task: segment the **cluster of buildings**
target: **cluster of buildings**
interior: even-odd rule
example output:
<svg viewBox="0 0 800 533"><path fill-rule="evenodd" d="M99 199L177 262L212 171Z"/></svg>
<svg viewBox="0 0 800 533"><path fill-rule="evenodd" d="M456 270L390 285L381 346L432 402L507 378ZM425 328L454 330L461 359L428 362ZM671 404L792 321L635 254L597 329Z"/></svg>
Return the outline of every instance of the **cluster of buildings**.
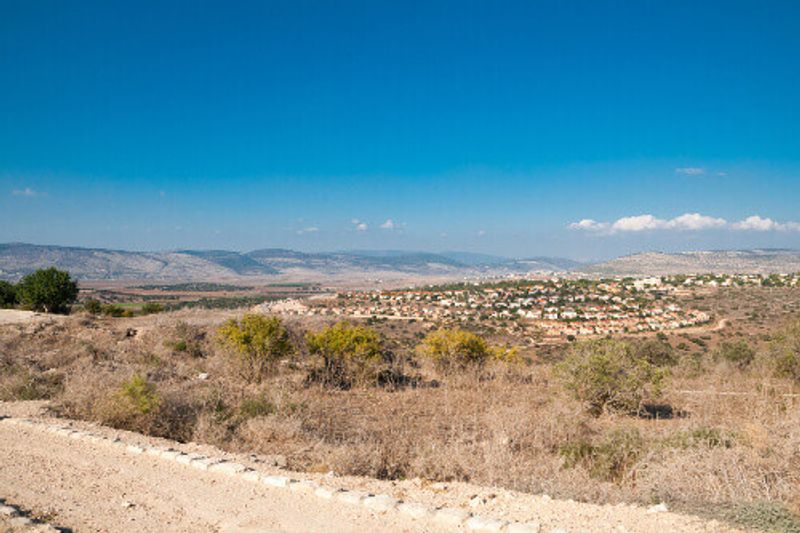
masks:
<svg viewBox="0 0 800 533"><path fill-rule="evenodd" d="M679 290L663 278L624 279L592 281L554 278L543 280L520 280L491 283L467 283L400 290L349 291L340 293L328 300L285 301L272 304L270 311L295 315L404 320L420 320L446 324L476 322L493 323L499 326L518 325L546 337L555 338L671 330L703 324L710 320L710 315L701 311L683 309L672 295Z"/></svg>

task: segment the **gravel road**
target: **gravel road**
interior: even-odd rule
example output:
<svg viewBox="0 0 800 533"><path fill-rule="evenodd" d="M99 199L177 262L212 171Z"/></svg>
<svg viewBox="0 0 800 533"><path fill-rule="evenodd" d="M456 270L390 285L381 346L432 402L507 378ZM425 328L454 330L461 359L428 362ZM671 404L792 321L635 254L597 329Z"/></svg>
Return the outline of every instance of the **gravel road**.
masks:
<svg viewBox="0 0 800 533"><path fill-rule="evenodd" d="M734 531L726 526L657 509L646 509L630 506L599 506L461 484L422 484L417 480L397 482L285 472L254 456L234 456L210 447L166 441L78 422L46 418L39 414L38 404L0 403L0 443L0 499L23 508L34 517L44 516L52 525L79 531L208 531L231 532L279 531L327 532L352 531L449 531L466 530L535 532L578 531L630 532L699 531ZM217 463L248 470L230 472L207 465ZM363 499L370 494L381 494L379 498ZM170 455L180 453L185 462ZM208 458L189 462L194 456Z"/></svg>

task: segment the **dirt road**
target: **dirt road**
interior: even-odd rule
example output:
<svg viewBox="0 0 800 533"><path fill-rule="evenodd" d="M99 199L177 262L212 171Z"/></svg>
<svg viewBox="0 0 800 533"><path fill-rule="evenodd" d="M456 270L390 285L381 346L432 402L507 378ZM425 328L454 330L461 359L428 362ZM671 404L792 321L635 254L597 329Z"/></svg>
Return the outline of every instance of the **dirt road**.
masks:
<svg viewBox="0 0 800 533"><path fill-rule="evenodd" d="M493 531L645 531L732 531L724 525L653 509L648 510L629 506L595 506L460 484L426 487L412 481L394 483L363 479L289 473L253 457L233 456L209 447L181 444L85 424L22 414L18 405L0 403L0 414L12 415L0 420L0 498L28 510L34 516L46 516L51 524L77 531L208 531L231 532L281 531L434 531L474 530Z"/></svg>

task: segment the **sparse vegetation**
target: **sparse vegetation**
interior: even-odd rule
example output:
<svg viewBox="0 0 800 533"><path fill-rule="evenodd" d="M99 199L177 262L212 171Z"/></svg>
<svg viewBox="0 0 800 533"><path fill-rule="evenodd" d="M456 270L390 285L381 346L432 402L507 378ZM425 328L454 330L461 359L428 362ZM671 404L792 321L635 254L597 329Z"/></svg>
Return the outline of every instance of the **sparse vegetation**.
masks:
<svg viewBox="0 0 800 533"><path fill-rule="evenodd" d="M270 371L274 370L279 361L292 353L293 348L289 338L288 332L279 318L253 314L245 314L240 320L232 319L228 321L218 329L217 334L218 341L231 355L242 376L249 382L257 382L262 380Z"/></svg>
<svg viewBox="0 0 800 533"><path fill-rule="evenodd" d="M10 308L15 306L17 302L17 290L14 284L0 279L0 309L5 308Z"/></svg>
<svg viewBox="0 0 800 533"><path fill-rule="evenodd" d="M312 374L312 380L317 380L328 386L347 388L356 385L377 384L391 362L391 356L385 349L382 337L373 329L369 327L352 325L346 322L340 322L317 333L307 334L306 341L310 355L319 357L321 364Z"/></svg>
<svg viewBox="0 0 800 533"><path fill-rule="evenodd" d="M637 413L641 411L643 402L648 399L655 399L660 395L662 384L666 375L664 370L637 354L630 342L608 339L575 343L559 368L566 387L574 394L577 399L585 403L592 414L598 415L606 411L629 413Z"/></svg>
<svg viewBox="0 0 800 533"><path fill-rule="evenodd" d="M441 372L448 373L457 370L473 369L482 367L490 360L513 361L517 356L517 351L513 349L505 349L491 346L481 337L471 332L460 329L439 329L428 334L419 346L418 351L420 355L431 360Z"/></svg>

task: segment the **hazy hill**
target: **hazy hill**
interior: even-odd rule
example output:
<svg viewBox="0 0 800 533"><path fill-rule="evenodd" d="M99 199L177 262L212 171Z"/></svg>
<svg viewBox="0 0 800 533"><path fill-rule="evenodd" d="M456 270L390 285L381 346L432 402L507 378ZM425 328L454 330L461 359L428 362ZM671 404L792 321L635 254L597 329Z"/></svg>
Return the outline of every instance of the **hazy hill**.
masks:
<svg viewBox="0 0 800 533"><path fill-rule="evenodd" d="M685 274L710 273L790 273L800 271L800 250L766 250L697 251L693 252L669 253L653 252L636 254L622 257L606 262L587 266L581 269L585 273L603 275L632 275Z"/></svg>
<svg viewBox="0 0 800 533"><path fill-rule="evenodd" d="M559 271L570 267L576 263L564 259L542 258L526 260L514 260L496 256L458 252L437 253L393 251L348 251L325 253L306 253L283 249L261 249L245 253L221 250L183 250L171 252L140 252L13 243L0 245L0 278L16 279L39 268L54 266L68 270L79 279L109 279L200 280L286 275L310 277L373 274L398 274L460 277L469 275Z"/></svg>

